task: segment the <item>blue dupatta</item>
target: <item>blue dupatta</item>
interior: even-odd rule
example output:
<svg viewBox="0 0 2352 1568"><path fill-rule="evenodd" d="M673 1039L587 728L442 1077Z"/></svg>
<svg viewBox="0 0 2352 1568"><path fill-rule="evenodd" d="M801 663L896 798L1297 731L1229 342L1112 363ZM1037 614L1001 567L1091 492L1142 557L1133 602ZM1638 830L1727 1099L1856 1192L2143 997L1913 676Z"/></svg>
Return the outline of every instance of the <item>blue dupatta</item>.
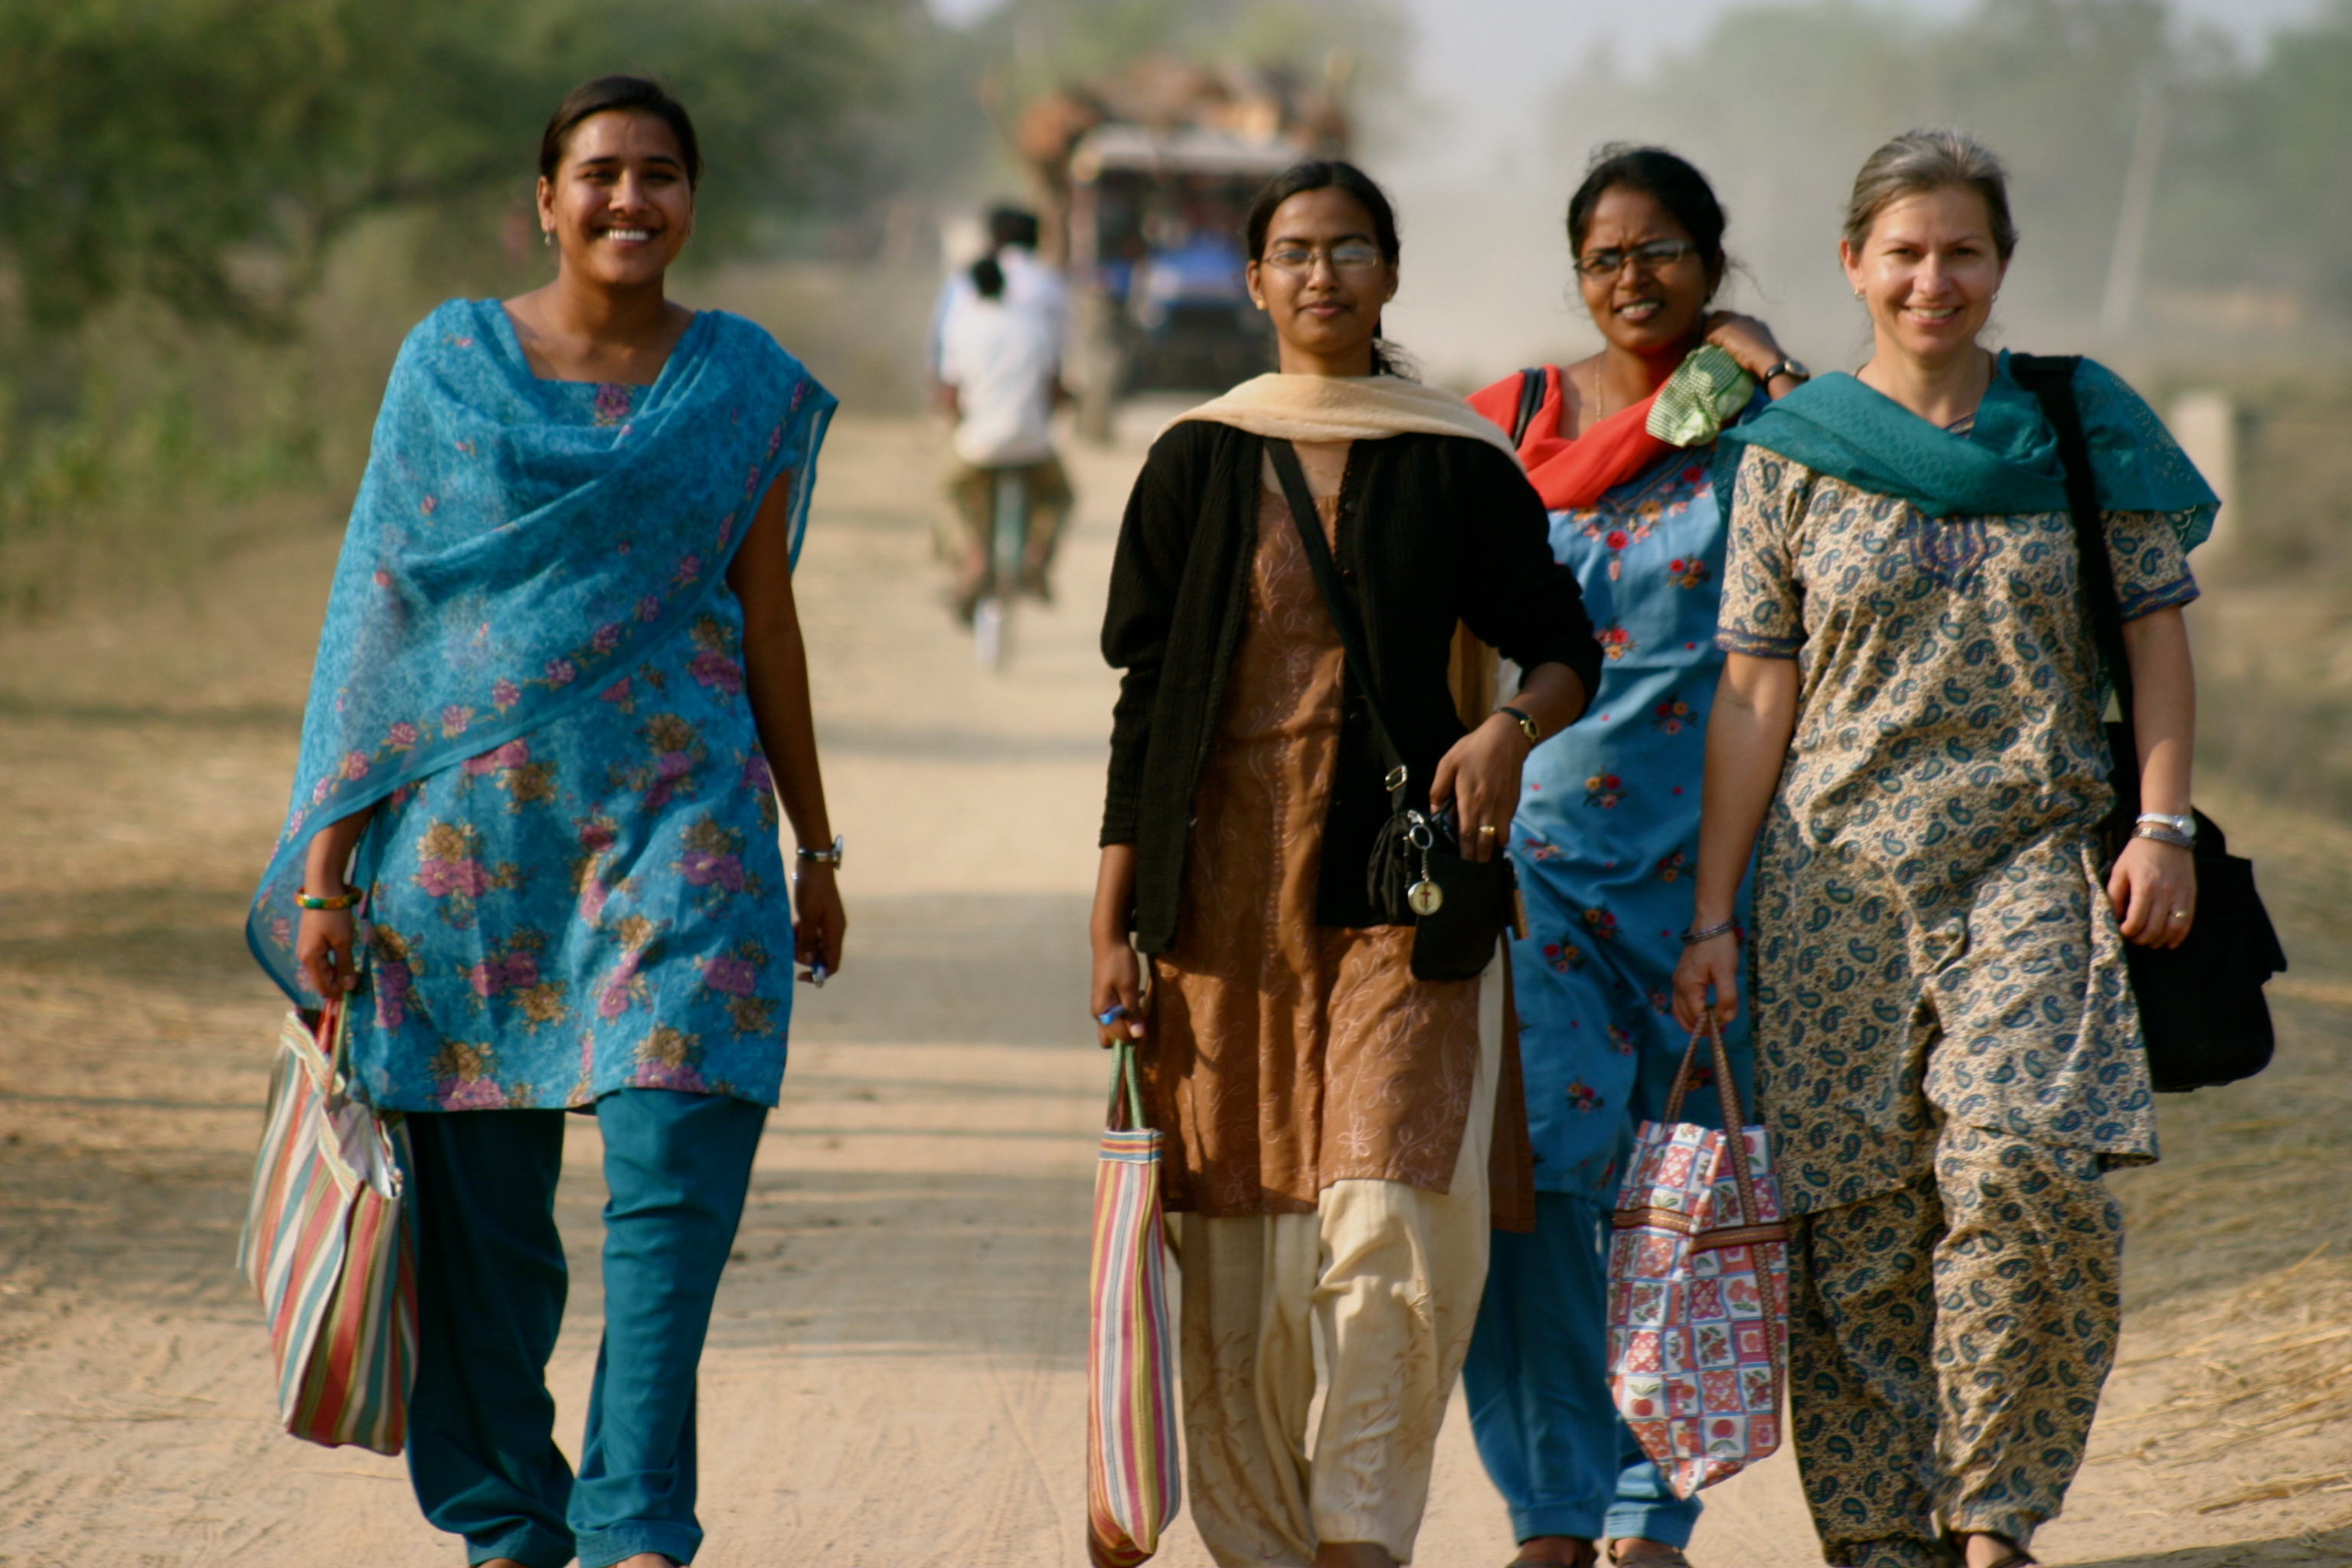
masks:
<svg viewBox="0 0 2352 1568"><path fill-rule="evenodd" d="M316 831L416 781L524 736L587 701L691 623L717 588L771 484L789 471L793 557L804 532L816 454L836 401L758 325L723 311L698 312L651 388L546 381L535 376L498 300L449 300L409 333L393 370L334 580L312 679L289 815L247 916L247 945L289 996L301 995L292 952L294 905L308 841Z"/></svg>

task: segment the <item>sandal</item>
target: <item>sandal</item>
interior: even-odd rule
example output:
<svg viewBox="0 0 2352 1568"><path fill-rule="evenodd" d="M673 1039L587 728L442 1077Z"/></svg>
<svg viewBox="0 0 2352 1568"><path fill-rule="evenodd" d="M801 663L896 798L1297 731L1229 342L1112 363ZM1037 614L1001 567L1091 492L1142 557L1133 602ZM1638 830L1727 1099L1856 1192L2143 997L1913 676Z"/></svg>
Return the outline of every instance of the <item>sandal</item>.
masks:
<svg viewBox="0 0 2352 1568"><path fill-rule="evenodd" d="M1521 1556L1514 1559L1506 1568L1573 1568L1573 1563L1563 1563L1560 1559L1545 1557L1541 1558ZM1601 1568L1597 1542L1586 1545L1585 1551L1594 1554L1589 1558L1580 1556L1573 1561L1587 1563L1591 1568Z"/></svg>
<svg viewBox="0 0 2352 1568"><path fill-rule="evenodd" d="M1682 1549L1670 1547L1663 1553L1647 1553L1639 1561L1643 1568L1694 1568ZM1612 1541L1608 1562L1613 1565L1622 1564L1625 1561L1617 1555L1615 1549L1617 1543Z"/></svg>

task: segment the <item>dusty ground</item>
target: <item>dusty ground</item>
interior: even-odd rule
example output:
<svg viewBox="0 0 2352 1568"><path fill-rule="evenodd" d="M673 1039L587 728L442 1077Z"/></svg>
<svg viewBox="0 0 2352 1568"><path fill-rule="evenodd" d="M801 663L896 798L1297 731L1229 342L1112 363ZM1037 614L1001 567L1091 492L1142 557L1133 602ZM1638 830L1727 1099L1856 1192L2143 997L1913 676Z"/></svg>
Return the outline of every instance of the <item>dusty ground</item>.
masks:
<svg viewBox="0 0 2352 1568"><path fill-rule="evenodd" d="M1118 509L1140 446L1079 459L1080 510L1054 611L1024 614L1016 668L982 677L937 607L926 545L937 441L923 426L844 421L826 457L803 581L835 812L851 843L849 964L796 1018L784 1105L772 1121L703 1376L708 1564L1046 1564L1082 1563L1083 1302L1091 1149L1104 1073L1083 1021L1083 914L1110 684L1090 639ZM261 1330L231 1263L278 1001L242 952L242 901L279 820L334 528L260 542L159 601L0 634L0 1563L457 1563L460 1551L415 1517L398 1461L297 1445L274 1427ZM2275 990L2283 1061L2257 1082L2166 1103L2167 1163L2116 1179L2134 1220L2126 1357L2071 1510L2042 1539L2052 1563L2212 1568L2352 1563L2352 1230L2342 1196L2352 1092L2351 832L2210 789L2206 800L2258 860L2297 966ZM1792 1568L1817 1562L1786 1456L1717 1492L1693 1557L1705 1568ZM1499 1565L1511 1548L1458 1415L1448 1426L1420 1563ZM597 1144L592 1122L574 1129L563 1208L577 1287L553 1375L574 1423L596 1333ZM1206 1560L1182 1526L1160 1561L1193 1568Z"/></svg>

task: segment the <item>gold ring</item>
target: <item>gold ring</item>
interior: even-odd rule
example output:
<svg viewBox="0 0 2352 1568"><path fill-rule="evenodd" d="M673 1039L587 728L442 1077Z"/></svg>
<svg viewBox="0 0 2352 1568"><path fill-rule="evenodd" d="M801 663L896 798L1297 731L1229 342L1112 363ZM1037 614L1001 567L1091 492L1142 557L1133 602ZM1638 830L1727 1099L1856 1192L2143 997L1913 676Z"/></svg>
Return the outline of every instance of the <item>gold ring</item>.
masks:
<svg viewBox="0 0 2352 1568"><path fill-rule="evenodd" d="M1482 824L1478 831L1482 837L1490 837L1495 836L1497 830L1496 826L1490 824Z"/></svg>
<svg viewBox="0 0 2352 1568"><path fill-rule="evenodd" d="M2188 910L2176 909L2170 911L2171 917L2175 919L2188 919Z"/></svg>

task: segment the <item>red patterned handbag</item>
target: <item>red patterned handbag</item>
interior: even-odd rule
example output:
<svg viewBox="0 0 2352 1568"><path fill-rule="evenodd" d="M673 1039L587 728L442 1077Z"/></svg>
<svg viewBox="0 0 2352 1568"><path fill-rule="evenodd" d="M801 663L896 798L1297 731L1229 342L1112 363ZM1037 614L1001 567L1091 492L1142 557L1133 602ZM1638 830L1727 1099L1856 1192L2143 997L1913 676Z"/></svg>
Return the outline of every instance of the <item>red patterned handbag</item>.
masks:
<svg viewBox="0 0 2352 1568"><path fill-rule="evenodd" d="M1609 1268L1611 1384L1620 1413L1679 1497L1685 1498L1772 1454L1779 1447L1788 1351L1788 1237L1763 1126L1747 1124L1720 1032L1710 1014L1706 1028L1726 1126L1740 1129L1740 1137L1677 1120L1696 1063L1699 1035L1692 1035L1662 1120L1642 1124L1613 1220Z"/></svg>

